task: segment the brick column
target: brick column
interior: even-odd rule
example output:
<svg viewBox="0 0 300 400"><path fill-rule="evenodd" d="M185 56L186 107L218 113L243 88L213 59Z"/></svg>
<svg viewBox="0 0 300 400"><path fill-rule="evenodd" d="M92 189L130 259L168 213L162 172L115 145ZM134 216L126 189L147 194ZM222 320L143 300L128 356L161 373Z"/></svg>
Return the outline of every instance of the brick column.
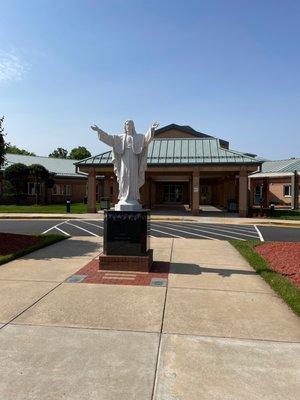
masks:
<svg viewBox="0 0 300 400"><path fill-rule="evenodd" d="M151 208L151 180L150 178L146 178L145 182L144 195L144 203L146 208L149 209Z"/></svg>
<svg viewBox="0 0 300 400"><path fill-rule="evenodd" d="M248 213L248 174L246 169L241 169L239 175L239 216L242 217L247 217Z"/></svg>
<svg viewBox="0 0 300 400"><path fill-rule="evenodd" d="M227 211L228 206L227 201L228 203L228 186L229 186L228 182L228 178L225 178L224 182L223 183L223 196L222 200L224 209L226 209Z"/></svg>
<svg viewBox="0 0 300 400"><path fill-rule="evenodd" d="M269 178L264 178L263 181L262 198L263 196L263 206L264 208L268 208L269 206Z"/></svg>
<svg viewBox="0 0 300 400"><path fill-rule="evenodd" d="M154 182L152 178L151 180L151 189L150 193L151 197L151 208L152 210L156 202L156 185L155 180Z"/></svg>
<svg viewBox="0 0 300 400"><path fill-rule="evenodd" d="M296 210L300 209L299 208L299 176L296 170L291 178L291 209Z"/></svg>
<svg viewBox="0 0 300 400"><path fill-rule="evenodd" d="M193 171L192 186L192 215L199 215L199 196L200 188L199 175L199 171L195 170Z"/></svg>
<svg viewBox="0 0 300 400"><path fill-rule="evenodd" d="M94 170L93 170L89 172L88 177L88 197L87 212L90 213L95 213L97 212L96 207L96 174Z"/></svg>
<svg viewBox="0 0 300 400"><path fill-rule="evenodd" d="M254 202L254 180L252 179L248 179L248 189L249 198L248 200L250 209L251 208L253 208Z"/></svg>

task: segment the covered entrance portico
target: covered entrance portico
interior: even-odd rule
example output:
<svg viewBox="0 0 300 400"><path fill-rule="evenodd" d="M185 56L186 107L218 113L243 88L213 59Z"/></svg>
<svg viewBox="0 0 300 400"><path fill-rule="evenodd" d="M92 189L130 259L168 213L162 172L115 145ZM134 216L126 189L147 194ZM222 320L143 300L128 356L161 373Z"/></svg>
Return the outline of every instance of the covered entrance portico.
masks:
<svg viewBox="0 0 300 400"><path fill-rule="evenodd" d="M199 205L212 205L227 210L229 202L236 204L236 208L240 216L247 216L248 210L248 174L253 168L246 168L245 166L219 167L172 167L171 166L165 167L165 173L159 172L159 167L153 166L149 166L146 175L145 183L141 190L141 201L144 207L150 209L162 207L167 208L174 208L177 206L187 205L193 215L199 215ZM105 197L109 197L113 205L117 202L118 187L116 179L114 175L112 166L80 166L80 171L88 173L88 212L96 212L96 181L99 186L99 181L96 176L102 176L100 182L103 186L101 191Z"/></svg>
<svg viewBox="0 0 300 400"><path fill-rule="evenodd" d="M168 207L173 208L180 205L188 205L193 215L199 215L199 205L212 205L227 210L229 203L234 203L241 216L246 216L248 211L248 187L247 178L249 171L243 167L234 166L224 172L224 167L215 167L208 168L200 167L187 168L189 167L176 168L168 167L168 175L162 174L157 171L157 167L149 167L146 176L146 183L141 192L141 200L145 207L149 208ZM183 168L186 174L183 175Z"/></svg>

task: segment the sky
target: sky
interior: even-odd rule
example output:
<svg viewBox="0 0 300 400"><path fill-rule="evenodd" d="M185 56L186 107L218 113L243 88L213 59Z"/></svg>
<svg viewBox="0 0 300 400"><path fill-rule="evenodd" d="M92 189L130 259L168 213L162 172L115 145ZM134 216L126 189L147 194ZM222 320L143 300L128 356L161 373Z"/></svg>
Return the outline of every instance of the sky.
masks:
<svg viewBox="0 0 300 400"><path fill-rule="evenodd" d="M158 121L163 126L173 123L190 126L197 130L229 141L231 149L254 153L270 159L281 159L300 156L300 1L254 0L171 0L0 0L0 116L5 115L6 141L41 155L47 155L59 146L69 150L80 145L86 146L94 156L108 149L89 128L94 122L109 133L121 133L125 119L133 119L138 132L145 133L151 122Z"/></svg>

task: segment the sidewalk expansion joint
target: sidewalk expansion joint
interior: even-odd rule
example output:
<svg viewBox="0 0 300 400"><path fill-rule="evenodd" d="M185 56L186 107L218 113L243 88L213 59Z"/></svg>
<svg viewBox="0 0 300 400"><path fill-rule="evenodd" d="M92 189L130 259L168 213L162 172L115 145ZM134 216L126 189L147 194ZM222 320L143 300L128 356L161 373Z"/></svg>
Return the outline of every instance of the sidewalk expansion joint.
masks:
<svg viewBox="0 0 300 400"><path fill-rule="evenodd" d="M61 282L53 288L38 299L30 305L20 312L10 320L1 327L0 328L1 329L2 329L7 326L7 325L11 323L24 313L34 306L40 301L45 298L45 297L56 289L64 283L64 281Z"/></svg>
<svg viewBox="0 0 300 400"><path fill-rule="evenodd" d="M59 283L62 281L50 280L42 280L26 279L19 279L5 278L1 278L0 276L0 281L8 281L25 282L31 282L40 283L44 282L49 283Z"/></svg>
<svg viewBox="0 0 300 400"><path fill-rule="evenodd" d="M162 335L165 336L170 335L188 337L194 338L213 339L235 340L245 341L266 342L282 344L300 344L300 339L299 341L279 340L271 339L251 338L228 336L209 335L193 334L186 333L170 332L162 332Z"/></svg>
<svg viewBox="0 0 300 400"><path fill-rule="evenodd" d="M164 320L166 308L167 299L167 295L169 286L169 280L167 280L166 285L165 295L163 307L162 317L161 328L159 334L159 338L157 354L155 365L155 369L153 383L152 389L151 400L154 400L155 392L157 384L158 378L158 370L160 361L161 349L163 330ZM174 239L172 239L172 242L170 254L170 259L169 261L171 265L172 260L174 243Z"/></svg>
<svg viewBox="0 0 300 400"><path fill-rule="evenodd" d="M183 287L177 286L175 287L169 286L170 289L176 289L195 290L211 291L224 292L243 293L251 294L255 294L272 295L281 299L282 298L273 291L273 290L268 292L256 291L239 290L223 289L206 288L196 287Z"/></svg>
<svg viewBox="0 0 300 400"><path fill-rule="evenodd" d="M108 328L100 327L102 328L94 327L79 326L61 325L55 325L41 324L33 323L35 324L26 323L10 322L5 325L18 326L38 327L55 328L67 329L78 330L84 330L99 331L99 332L103 331L107 332L109 331L113 332L122 333L126 332L128 333L145 334L158 335L161 333L158 331L152 331L138 330L122 329Z"/></svg>

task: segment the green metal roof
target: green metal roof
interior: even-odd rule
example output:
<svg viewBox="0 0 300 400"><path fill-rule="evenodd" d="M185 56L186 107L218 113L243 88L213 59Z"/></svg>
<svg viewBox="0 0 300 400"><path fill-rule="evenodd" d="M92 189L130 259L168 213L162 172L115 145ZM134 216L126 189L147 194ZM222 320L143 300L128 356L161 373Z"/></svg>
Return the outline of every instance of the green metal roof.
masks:
<svg viewBox="0 0 300 400"><path fill-rule="evenodd" d="M54 173L58 176L67 177L79 177L81 174L76 173L76 169L74 165L75 160L67 159L62 159L46 157L38 156L32 156L12 154L5 154L6 161L2 169L3 171L9 166L16 163L22 163L28 166L34 164L38 164L43 165L46 169L52 173Z"/></svg>
<svg viewBox="0 0 300 400"><path fill-rule="evenodd" d="M300 158L294 158L286 160L267 161L262 164L262 168L261 172L263 173L274 172L293 172L296 170L300 171Z"/></svg>
<svg viewBox="0 0 300 400"><path fill-rule="evenodd" d="M164 165L169 164L173 165L196 164L260 164L261 162L254 158L241 153L226 149L221 147L218 139L206 139L190 138L186 139L180 138L165 138L161 139L155 139L149 144L148 151L147 165ZM112 163L111 151L109 151L99 155L85 159L75 163L76 166L93 165L108 165Z"/></svg>
<svg viewBox="0 0 300 400"><path fill-rule="evenodd" d="M278 175L282 174L283 175L289 175L295 172L296 171L300 172L300 158L292 158L290 159L284 160L266 161L262 164L261 171L257 173L251 175L251 177L261 177L266 176L269 174L274 176L275 174Z"/></svg>

